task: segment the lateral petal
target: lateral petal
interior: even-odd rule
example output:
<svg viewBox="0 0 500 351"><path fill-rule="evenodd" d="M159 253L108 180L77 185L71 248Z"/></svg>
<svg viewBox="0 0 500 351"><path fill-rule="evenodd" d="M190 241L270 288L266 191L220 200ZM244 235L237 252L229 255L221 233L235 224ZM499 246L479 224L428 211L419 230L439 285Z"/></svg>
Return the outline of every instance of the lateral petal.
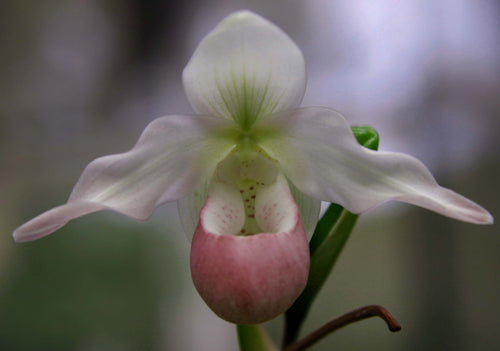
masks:
<svg viewBox="0 0 500 351"><path fill-rule="evenodd" d="M173 115L156 119L148 125L136 144L130 151L120 154L105 156L92 161L85 169L74 188L66 205L61 206L35 218L17 229L13 234L16 241L31 240L49 234L72 219L88 213L106 209L110 209L136 219L144 220L148 218L156 207L164 203L182 198L190 194L212 174L216 165L233 148L233 142L228 138L221 137L218 133L231 126L228 122L219 118L203 116L187 116Z"/></svg>
<svg viewBox="0 0 500 351"><path fill-rule="evenodd" d="M51 209L36 217L18 228L14 231L13 236L16 242L22 242L34 240L45 236L55 231L65 225L70 220L90 213L107 209L107 207L97 203L83 201L81 202L77 202L65 204Z"/></svg>
<svg viewBox="0 0 500 351"><path fill-rule="evenodd" d="M357 142L344 118L337 112L328 108L312 107L280 113L265 121L265 126L274 130L278 136L261 140L259 145L272 157L279 161L284 172L299 190L308 195L318 199L340 204L352 212L361 213L389 200L397 200L413 204L462 221L480 224L488 224L494 222L490 213L470 200L446 188L439 186L429 171L419 160L406 154L387 152L377 152L361 147Z"/></svg>
<svg viewBox="0 0 500 351"><path fill-rule="evenodd" d="M305 63L301 52L292 40L279 28L265 19L249 11L241 11L228 16L210 33L202 40L183 72L183 81L186 94L194 110L198 113L215 115L234 120L243 128L249 128L257 119L278 111L298 107L303 97L306 85Z"/></svg>

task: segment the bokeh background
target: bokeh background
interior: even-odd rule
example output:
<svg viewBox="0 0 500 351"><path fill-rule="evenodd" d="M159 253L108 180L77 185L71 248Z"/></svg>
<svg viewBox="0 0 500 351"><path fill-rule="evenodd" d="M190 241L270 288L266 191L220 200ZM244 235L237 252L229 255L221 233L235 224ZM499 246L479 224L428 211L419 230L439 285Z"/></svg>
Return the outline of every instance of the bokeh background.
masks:
<svg viewBox="0 0 500 351"><path fill-rule="evenodd" d="M352 124L372 124L381 134L381 149L406 152L418 157L428 165L441 184L472 198L498 216L500 205L499 119L500 107L500 2L493 0L257 0L253 1L79 0L6 0L0 4L0 350L182 350L229 351L238 349L233 326L215 317L197 295L189 276L189 244L182 232L174 203L160 208L149 222L139 223L113 213L97 213L74 221L44 240L14 245L11 230L30 218L65 201L84 166L98 156L125 151L132 147L144 127L153 119L166 114L191 112L182 88L181 72L197 44L218 21L234 10L245 8L258 12L284 29L304 52L308 70L308 88L303 105L325 105L341 111ZM400 333L390 334L380 320L372 319L345 328L316 344L311 350L499 350L498 316L500 312L500 234L497 226L476 226L455 221L403 204L386 204L363 216L304 326L304 333L347 311L365 304L382 304L394 313L404 328ZM274 338L280 339L281 318L267 324Z"/></svg>

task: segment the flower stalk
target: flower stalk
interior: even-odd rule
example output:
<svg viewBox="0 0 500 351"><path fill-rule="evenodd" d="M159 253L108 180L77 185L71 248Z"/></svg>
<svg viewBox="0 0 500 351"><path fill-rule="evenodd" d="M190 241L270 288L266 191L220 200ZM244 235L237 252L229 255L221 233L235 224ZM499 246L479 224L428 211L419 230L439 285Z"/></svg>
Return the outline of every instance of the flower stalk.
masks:
<svg viewBox="0 0 500 351"><path fill-rule="evenodd" d="M370 305L356 309L332 320L310 334L296 342L290 344L284 347L282 351L301 351L306 349L332 332L350 324L356 322L375 316L379 317L385 321L390 331L395 332L401 330L401 327L395 318L386 309L381 306L375 305Z"/></svg>
<svg viewBox="0 0 500 351"><path fill-rule="evenodd" d="M240 351L278 351L278 348L274 344L264 329L262 325L257 324L255 325L236 325L237 330L238 342L240 347Z"/></svg>

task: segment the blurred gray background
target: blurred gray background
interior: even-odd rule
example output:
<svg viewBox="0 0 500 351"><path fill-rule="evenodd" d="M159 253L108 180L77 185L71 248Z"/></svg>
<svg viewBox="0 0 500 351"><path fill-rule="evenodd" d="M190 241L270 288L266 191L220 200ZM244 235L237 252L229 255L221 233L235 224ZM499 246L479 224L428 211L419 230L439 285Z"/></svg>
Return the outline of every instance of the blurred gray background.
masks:
<svg viewBox="0 0 500 351"><path fill-rule="evenodd" d="M229 13L246 7L273 21L291 36L305 54L308 71L308 88L303 104L327 106L341 111L352 124L372 124L381 134L381 149L413 154L427 164L441 184L472 198L498 216L500 167L498 152L500 100L500 2L492 0L285 0L277 1L45 0L7 0L0 4L0 288L0 350L182 350L229 351L237 349L234 327L214 316L197 295L189 275L189 245L180 227L175 203L158 209L150 222L140 223L113 213L97 213L74 221L44 240L14 245L11 230L36 215L65 201L84 166L96 157L130 149L147 123L162 115L191 112L182 88L181 72L200 39ZM500 346L497 317L500 311L500 238L497 226L476 226L447 219L422 209L400 204L386 204L362 217L327 284L319 296L304 327L305 333L338 315L365 304L382 304L391 311L404 327L400 333L390 334L380 320L368 320L345 328L316 344L311 350L497 350ZM280 339L281 318L267 324L275 339Z"/></svg>

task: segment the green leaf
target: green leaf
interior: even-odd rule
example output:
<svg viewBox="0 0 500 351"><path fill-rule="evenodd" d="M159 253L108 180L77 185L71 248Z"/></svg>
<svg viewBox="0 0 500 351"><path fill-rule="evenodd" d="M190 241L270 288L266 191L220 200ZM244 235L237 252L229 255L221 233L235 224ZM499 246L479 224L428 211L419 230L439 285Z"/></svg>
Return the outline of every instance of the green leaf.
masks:
<svg viewBox="0 0 500 351"><path fill-rule="evenodd" d="M316 251L321 245L328 235L332 227L337 221L341 215L344 209L342 206L335 204L331 204L318 222L312 237L309 243L310 251L310 256L312 257Z"/></svg>
<svg viewBox="0 0 500 351"><path fill-rule="evenodd" d="M237 330L239 346L241 351L277 351L278 349L273 343L264 329L261 325L237 325Z"/></svg>
<svg viewBox="0 0 500 351"><path fill-rule="evenodd" d="M372 150L378 150L379 142L379 135L377 131L373 128L369 126L352 126L351 129L359 144L363 146Z"/></svg>
<svg viewBox="0 0 500 351"><path fill-rule="evenodd" d="M302 293L285 315L285 328L284 345L288 345L297 339L300 328L307 315L308 311L319 291L328 277L348 239L351 232L357 220L358 216L349 212L339 205L335 204L331 204L318 223L309 244L310 248L311 262L309 275L307 285ZM352 130L359 143L363 146L373 150L377 150L379 143L379 136L374 128L363 126L361 127L352 127Z"/></svg>

